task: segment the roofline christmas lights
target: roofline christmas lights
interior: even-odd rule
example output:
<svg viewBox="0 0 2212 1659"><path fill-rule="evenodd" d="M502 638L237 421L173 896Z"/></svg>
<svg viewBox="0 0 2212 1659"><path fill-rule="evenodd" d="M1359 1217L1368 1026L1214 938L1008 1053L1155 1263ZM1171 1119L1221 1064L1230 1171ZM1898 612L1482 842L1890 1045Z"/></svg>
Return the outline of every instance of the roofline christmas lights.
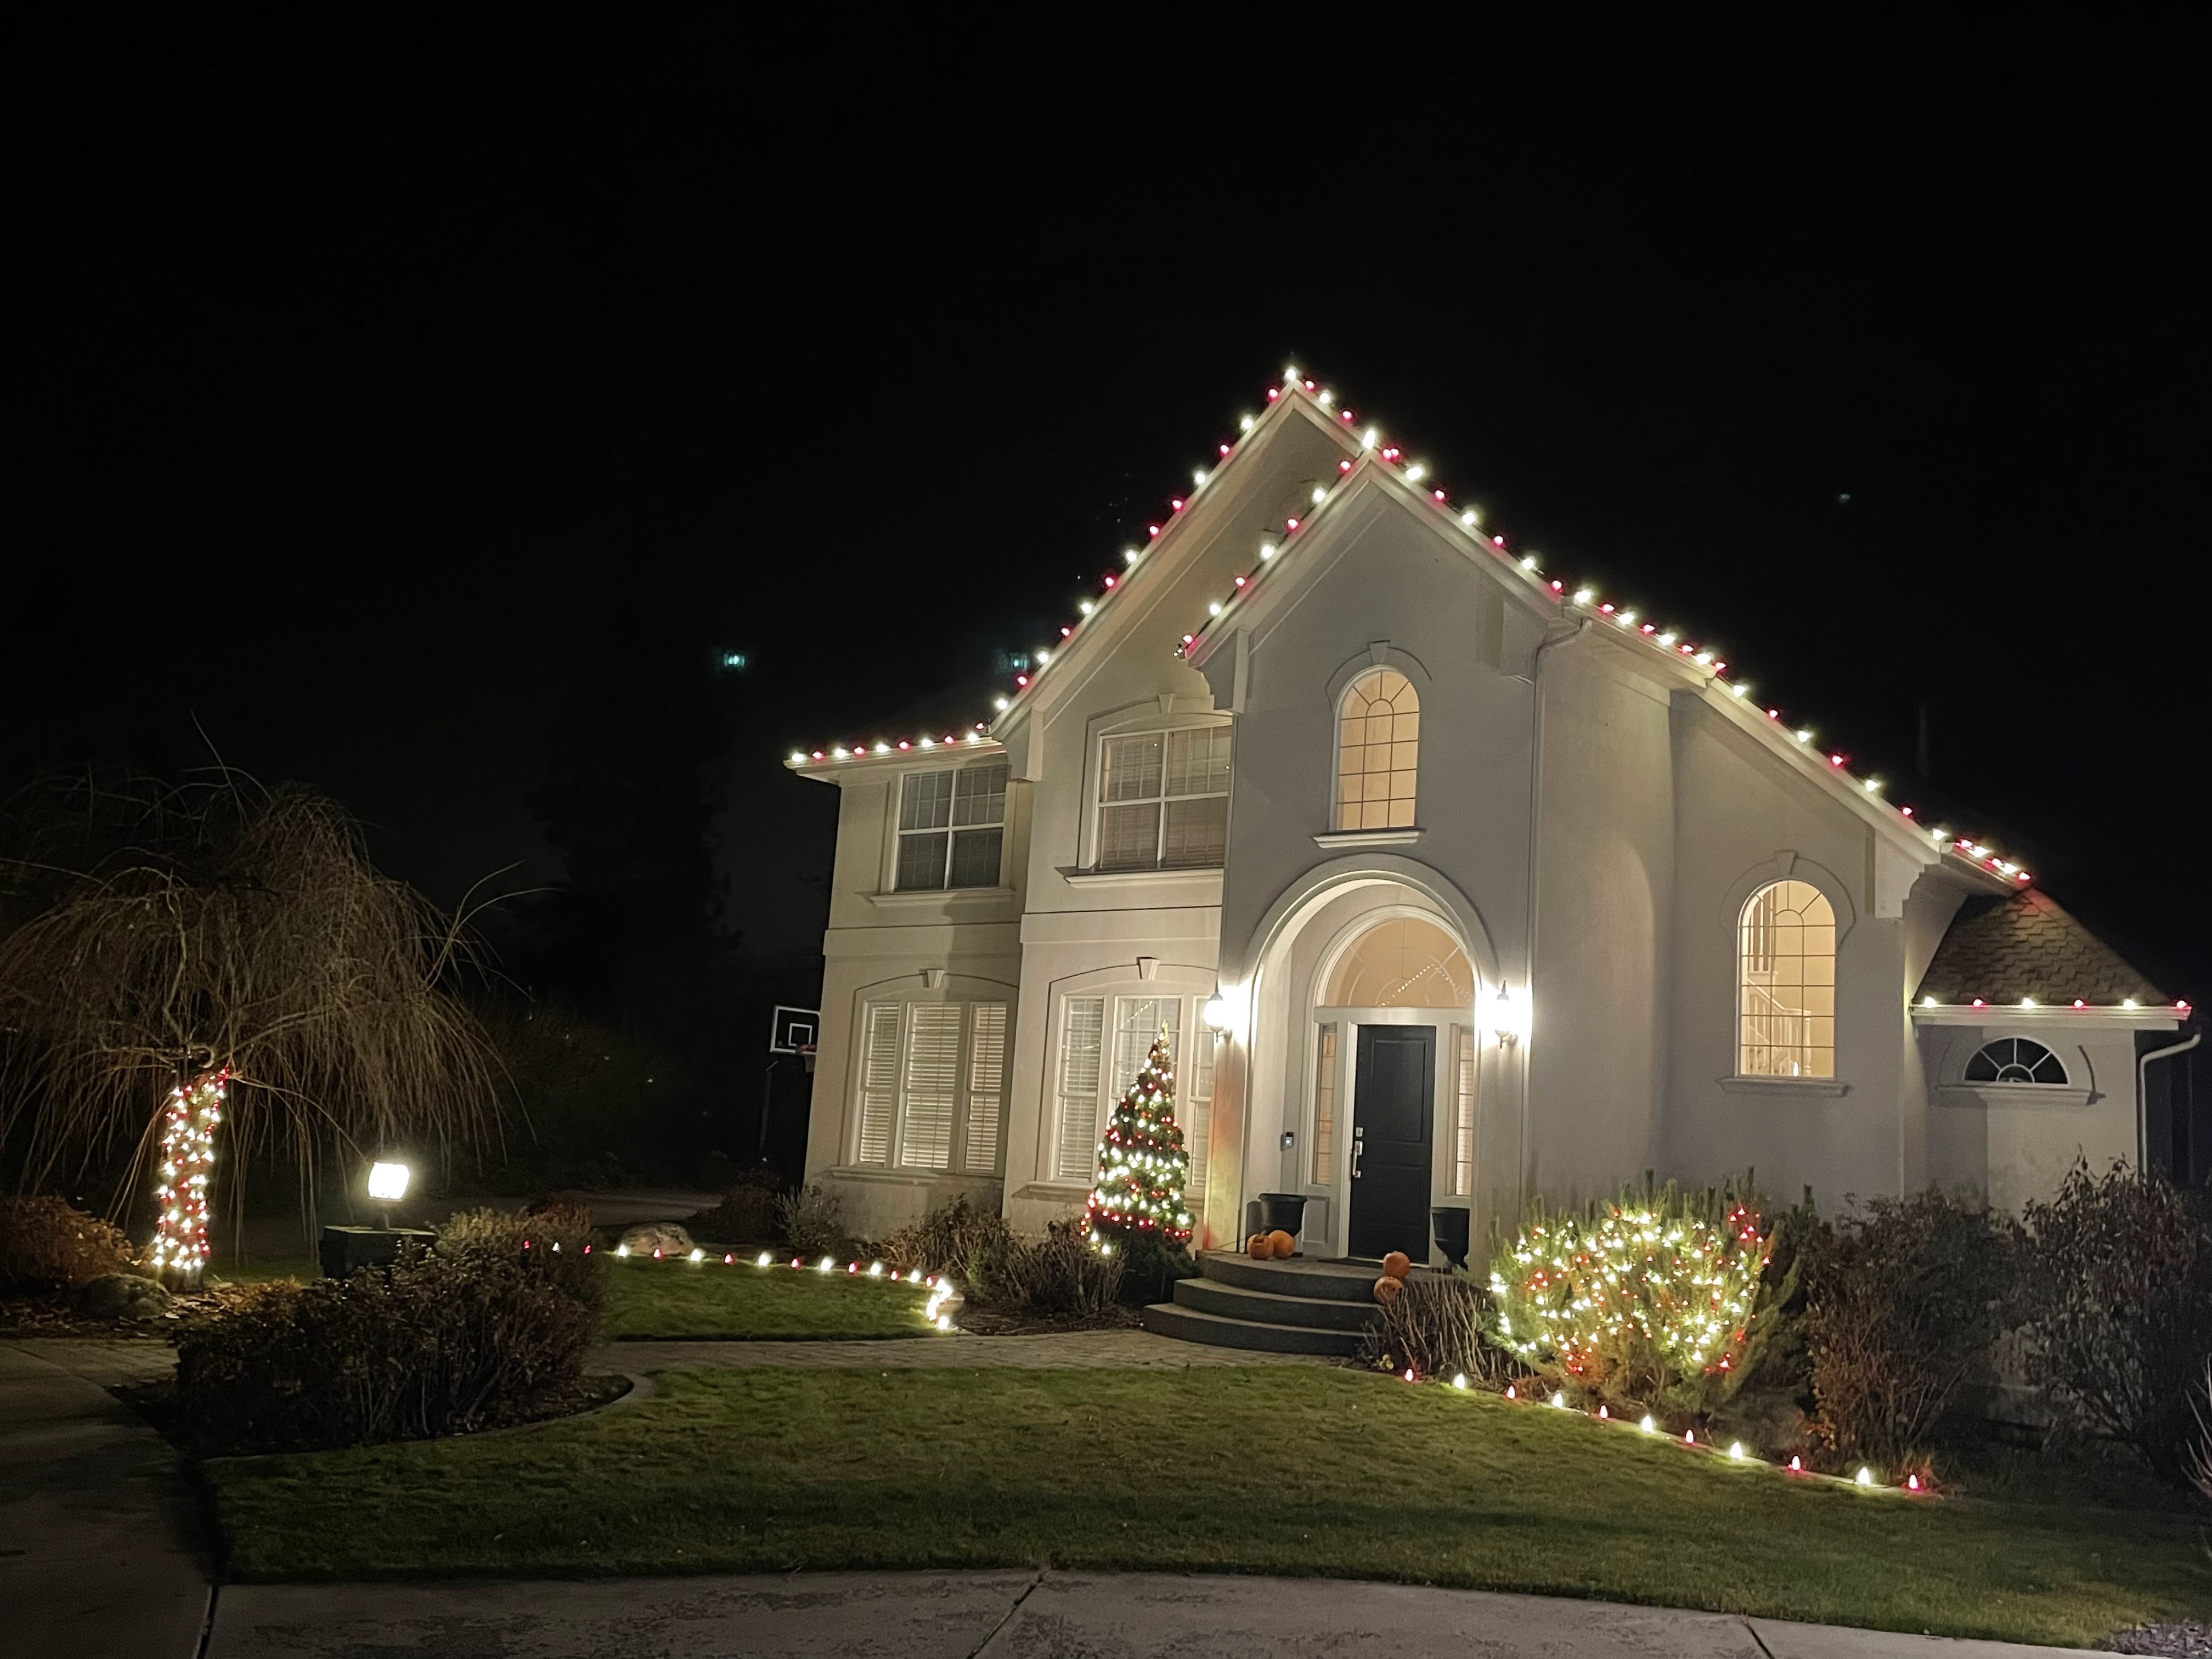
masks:
<svg viewBox="0 0 2212 1659"><path fill-rule="evenodd" d="M1479 511L1453 507L1442 487L1416 492L1452 530L1527 578L1528 592L1618 625L1625 640L1642 639L1675 663L1740 700L1750 694L1747 684L1724 678L1729 663L1671 629L1636 623L1637 611L1619 609L1592 586L1578 586L1569 598L1563 580L1544 578L1534 554L1507 558L1504 535L1479 533ZM1219 442L1212 465L1194 468L1192 492L1170 498L1169 513L1146 526L1147 542L1171 534L1186 508L1241 452L1247 440L1275 408L1304 398L1329 423L1347 428L1362 447L1316 495L1317 512L1367 463L1396 470L1410 486L1427 477L1426 463L1407 463L1401 447L1385 441L1379 426L1361 428L1352 409L1334 407L1337 393L1291 368L1265 392L1267 410L1239 417L1237 436ZM793 751L786 764L794 770L810 770L956 744L948 735L829 745ZM1966 837L1933 831L1941 858L1955 858L1988 877L2025 888L2032 873ZM1176 654L1187 658L1256 590L1258 570L1236 575L1228 595L1209 604L1193 631L1182 635ZM1102 615L1122 583L1109 573L1099 593L1081 599L1078 619L1060 631L1071 642ZM1051 658L1036 652L1036 672L1015 676L1015 690L995 699L999 718L1014 712L1036 689ZM1312 513L1288 519L1282 532L1265 538L1258 551L1259 564L1270 567L1308 526ZM1854 777L1838 751L1820 772L1856 785L1858 795L1880 799L1880 779ZM979 720L958 744L990 743L989 721ZM1921 829L1911 806L1892 807L1906 828ZM1135 567L1144 555L1134 545L1123 551L1124 567ZM1783 728L1801 744L1809 742L1811 728ZM1768 721L1782 722L1779 708L1765 708Z"/></svg>

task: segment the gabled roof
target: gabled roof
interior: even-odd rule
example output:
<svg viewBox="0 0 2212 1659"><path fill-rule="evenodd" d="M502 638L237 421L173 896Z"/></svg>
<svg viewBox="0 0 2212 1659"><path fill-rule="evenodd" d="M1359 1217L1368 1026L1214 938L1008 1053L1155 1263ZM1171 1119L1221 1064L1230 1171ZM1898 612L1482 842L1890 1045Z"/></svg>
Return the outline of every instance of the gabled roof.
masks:
<svg viewBox="0 0 2212 1659"><path fill-rule="evenodd" d="M2031 890L2006 895L1969 897L1960 907L1928 967L1914 1000L1950 1006L2066 1007L2078 1005L2154 1006L2167 1003L2166 995L2044 891Z"/></svg>
<svg viewBox="0 0 2212 1659"><path fill-rule="evenodd" d="M1594 589L1546 574L1534 555L1509 556L1504 536L1482 531L1478 510L1451 501L1425 462L1410 459L1375 425L1343 407L1337 395L1292 368L1267 393L1261 410L1242 418L1240 436L1219 442L1216 461L1194 471L1193 486L1146 528L1146 539L1124 550L1125 571L1102 578L1102 592L1080 601L1079 617L1060 629L1061 640L1035 653L1036 665L994 700L995 712L958 733L960 745L991 744L1025 713L1048 675L1058 678L1095 643L1127 580L1140 577L1143 564L1176 547L1189 527L1192 507L1272 431L1301 416L1336 431L1346 445L1334 490L1320 490L1311 508L1254 546L1250 570L1235 576L1229 592L1187 624L1182 654L1202 655L1212 635L1235 628L1240 601L1253 598L1269 573L1296 562L1285 556L1310 522L1323 520L1347 482L1364 483L1372 469L1386 470L1405 499L1430 513L1442 532L1464 541L1470 554L1508 566L1534 595L1583 626L1602 626L1632 648L1647 649L1680 674L1744 706L1744 726L1845 799L1876 808L1893 830L1931 837L1943 863L1990 881L2027 885L2030 873L1975 839L1922 824L1912 809L1883 800L1881 779L1852 775L1846 754L1814 744L1814 730L1750 695L1717 650L1607 599ZM873 759L896 762L915 750L953 742L956 727L944 732L856 744L837 743L791 755L791 769L817 776Z"/></svg>

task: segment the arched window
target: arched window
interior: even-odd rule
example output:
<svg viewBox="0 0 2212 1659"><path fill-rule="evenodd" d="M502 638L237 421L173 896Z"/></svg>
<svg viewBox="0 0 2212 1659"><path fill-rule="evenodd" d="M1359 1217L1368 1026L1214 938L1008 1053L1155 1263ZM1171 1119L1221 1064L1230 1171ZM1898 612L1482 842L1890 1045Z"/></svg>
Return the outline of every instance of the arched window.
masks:
<svg viewBox="0 0 2212 1659"><path fill-rule="evenodd" d="M1333 966L1319 1002L1328 1007L1385 1008L1390 1007L1465 1008L1472 1006L1475 979L1465 953L1442 927L1420 917L1401 916L1384 919L1359 935Z"/></svg>
<svg viewBox="0 0 2212 1659"><path fill-rule="evenodd" d="M1833 909L1826 896L1809 883L1790 878L1765 886L1747 901L1740 918L1739 986L1740 1073L1747 1076L1830 1078L1834 1075L1835 924Z"/></svg>
<svg viewBox="0 0 2212 1659"><path fill-rule="evenodd" d="M1340 707L1335 828L1339 831L1413 827L1419 714L1418 694L1407 678L1396 670L1382 666L1359 675L1345 691Z"/></svg>
<svg viewBox="0 0 2212 1659"><path fill-rule="evenodd" d="M1964 1073L1965 1082L2014 1085L2065 1085L2069 1079L2061 1060L2043 1044L2024 1038L2003 1038L1986 1044L1970 1059Z"/></svg>

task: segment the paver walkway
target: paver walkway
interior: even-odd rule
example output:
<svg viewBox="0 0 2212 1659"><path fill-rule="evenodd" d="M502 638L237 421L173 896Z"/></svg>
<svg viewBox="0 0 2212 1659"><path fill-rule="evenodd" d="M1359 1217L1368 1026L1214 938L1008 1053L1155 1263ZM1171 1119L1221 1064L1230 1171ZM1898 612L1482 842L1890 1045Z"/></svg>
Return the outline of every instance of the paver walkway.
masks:
<svg viewBox="0 0 2212 1659"><path fill-rule="evenodd" d="M947 1573L870 1573L451 1584L224 1587L205 1659L454 1659L487 1654L518 1659L648 1655L657 1659L827 1659L828 1656L884 1655L911 1659L1130 1659L1146 1654L1183 1659L1338 1659L1368 1653L1402 1659L2029 1659L2066 1650L1993 1643L1966 1642L1607 1603L1315 1578L999 1571Z"/></svg>

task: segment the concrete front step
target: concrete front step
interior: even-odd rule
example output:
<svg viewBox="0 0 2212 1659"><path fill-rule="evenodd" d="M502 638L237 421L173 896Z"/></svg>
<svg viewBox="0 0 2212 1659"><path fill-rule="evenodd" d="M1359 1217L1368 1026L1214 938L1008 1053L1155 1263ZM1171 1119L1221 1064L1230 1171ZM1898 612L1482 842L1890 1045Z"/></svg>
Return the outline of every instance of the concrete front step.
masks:
<svg viewBox="0 0 2212 1659"><path fill-rule="evenodd" d="M1352 1357L1358 1351L1360 1333L1229 1318L1174 1303L1145 1307L1140 1316L1146 1330L1195 1343L1264 1352Z"/></svg>
<svg viewBox="0 0 2212 1659"><path fill-rule="evenodd" d="M1257 1291L1372 1306L1372 1285L1380 1269L1307 1258L1261 1262L1238 1253L1211 1252L1200 1257L1200 1270L1206 1279Z"/></svg>
<svg viewBox="0 0 2212 1659"><path fill-rule="evenodd" d="M1357 1332L1364 1328L1371 1320L1374 1304L1256 1290L1203 1278L1179 1279L1172 1289L1175 1304L1225 1317L1255 1322Z"/></svg>

